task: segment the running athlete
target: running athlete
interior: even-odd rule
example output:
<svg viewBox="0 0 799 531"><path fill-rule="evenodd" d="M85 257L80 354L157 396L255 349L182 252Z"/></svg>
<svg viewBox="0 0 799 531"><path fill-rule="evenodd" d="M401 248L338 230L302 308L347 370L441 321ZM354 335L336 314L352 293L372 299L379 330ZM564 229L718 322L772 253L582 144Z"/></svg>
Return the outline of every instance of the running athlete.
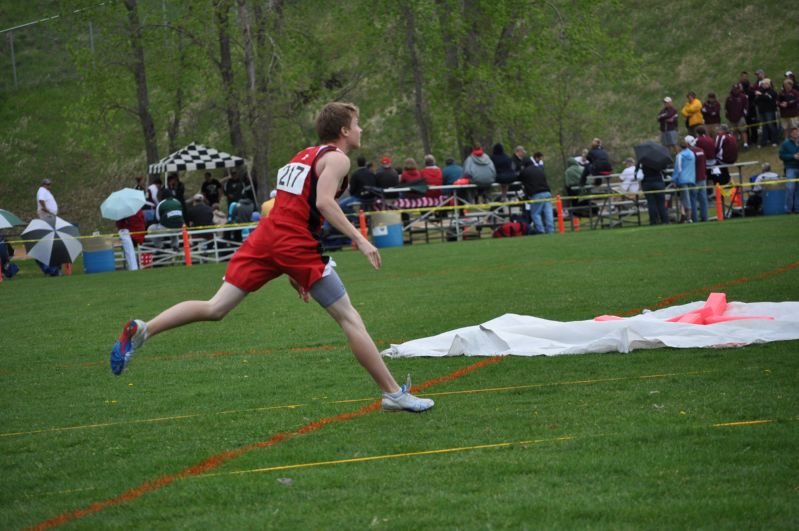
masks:
<svg viewBox="0 0 799 531"><path fill-rule="evenodd" d="M347 153L360 147L361 131L357 107L350 103L332 102L323 108L316 121L320 145L303 150L278 172L275 204L268 217L261 219L258 226L234 255L228 265L223 284L209 301L184 301L164 311L148 322L136 319L127 322L119 339L111 350L110 361L112 372L119 376L146 340L164 331L195 322L221 320L251 292L256 291L268 282L284 274L306 303L311 296L334 318L344 332L354 355L382 390L382 410L422 412L433 407L435 402L410 394L410 380L403 386L398 385L380 355L359 314L353 306L341 281L328 257L322 255L320 239L321 226L324 219L354 242L376 270L382 265L379 252L347 219L335 199L344 186L351 165Z"/></svg>

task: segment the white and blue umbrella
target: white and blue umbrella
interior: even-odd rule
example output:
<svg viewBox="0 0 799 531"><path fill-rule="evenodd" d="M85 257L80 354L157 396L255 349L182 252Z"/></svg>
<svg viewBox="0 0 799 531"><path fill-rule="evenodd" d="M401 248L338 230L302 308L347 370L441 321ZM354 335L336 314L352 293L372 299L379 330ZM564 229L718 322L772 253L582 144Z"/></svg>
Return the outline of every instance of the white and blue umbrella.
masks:
<svg viewBox="0 0 799 531"><path fill-rule="evenodd" d="M146 201L143 191L130 188L125 188L112 193L101 205L101 213L103 218L114 220L120 220L134 215L145 205Z"/></svg>
<svg viewBox="0 0 799 531"><path fill-rule="evenodd" d="M28 255L47 265L54 266L74 262L82 251L82 245L80 241L78 228L57 216L50 221L35 219L31 221L21 235Z"/></svg>

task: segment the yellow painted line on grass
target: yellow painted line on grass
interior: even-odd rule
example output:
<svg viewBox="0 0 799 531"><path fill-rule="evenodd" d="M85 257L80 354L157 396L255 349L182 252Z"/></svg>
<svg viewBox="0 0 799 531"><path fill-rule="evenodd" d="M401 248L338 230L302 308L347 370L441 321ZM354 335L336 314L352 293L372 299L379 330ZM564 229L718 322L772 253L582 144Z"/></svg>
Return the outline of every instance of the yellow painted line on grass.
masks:
<svg viewBox="0 0 799 531"><path fill-rule="evenodd" d="M564 436L550 439L537 439L524 441L495 443L461 447L439 449L391 454L354 458L304 463L226 472L221 473L203 474L195 477L207 477L237 475L280 471L334 465L355 463L420 456L462 452L516 446L520 446L574 440L575 436Z"/></svg>
<svg viewBox="0 0 799 531"><path fill-rule="evenodd" d="M37 434L41 433L103 428L113 426L148 423L154 423L181 420L208 415L207 413L195 413L197 414L180 415L154 418L112 422L60 427L45 428L34 430L15 432L0 433L0 437L8 437ZM213 415L223 415L227 414L278 409L294 409L302 406L302 404L292 404L288 405L272 406L239 410L232 410L210 413Z"/></svg>
<svg viewBox="0 0 799 531"><path fill-rule="evenodd" d="M721 423L717 423L712 425L714 427L729 427L740 426L755 425L773 423L777 421L770 419L764 419L762 420L756 420L742 421Z"/></svg>
<svg viewBox="0 0 799 531"><path fill-rule="evenodd" d="M207 413L201 413L146 419L133 420L60 427L45 428L34 430L0 433L0 438L87 429L94 429L131 424L154 423L188 419L208 415L223 415L283 409L294 409L306 406L308 404L287 404L289 405L268 406L255 408ZM715 372L718 370L706 370L702 371L694 371L596 379L567 381L561 382L529 384L522 385L472 389L419 394L421 396L443 396L511 391L555 386L586 385L638 379L654 379L678 376L692 376ZM330 404L344 404L375 401L374 397L328 401L323 403Z"/></svg>

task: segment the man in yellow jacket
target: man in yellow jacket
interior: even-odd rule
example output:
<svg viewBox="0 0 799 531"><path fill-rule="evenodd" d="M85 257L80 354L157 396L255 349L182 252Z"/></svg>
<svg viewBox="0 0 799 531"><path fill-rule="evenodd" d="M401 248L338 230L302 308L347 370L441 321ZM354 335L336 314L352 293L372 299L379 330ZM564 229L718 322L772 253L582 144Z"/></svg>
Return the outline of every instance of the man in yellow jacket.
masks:
<svg viewBox="0 0 799 531"><path fill-rule="evenodd" d="M687 120L687 127L689 132L692 136L696 136L695 129L698 125L703 125L704 121L702 113L702 103L696 96L695 92L692 91L687 94L687 101L681 109L681 113Z"/></svg>

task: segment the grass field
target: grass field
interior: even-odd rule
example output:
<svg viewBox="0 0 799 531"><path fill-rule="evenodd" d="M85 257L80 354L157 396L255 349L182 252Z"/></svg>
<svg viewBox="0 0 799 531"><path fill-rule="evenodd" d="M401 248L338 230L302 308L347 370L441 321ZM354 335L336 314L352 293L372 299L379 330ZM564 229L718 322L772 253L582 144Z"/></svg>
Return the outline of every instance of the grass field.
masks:
<svg viewBox="0 0 799 531"><path fill-rule="evenodd" d="M385 414L374 409L377 390L352 357L337 326L315 305L303 305L283 279L251 296L221 323L195 324L152 339L120 378L110 374L107 355L126 318L147 318L180 299L210 297L219 285L224 266L208 265L44 279L27 266L19 277L0 284L0 450L0 527L5 529L62 524L80 528L484 529L507 528L797 528L799 518L799 341L723 349L663 349L614 354L524 358L418 358L387 361L398 379L412 371L415 384L429 384L420 394L436 398L436 408L425 414ZM652 227L385 249L383 270L371 271L359 253L345 251L334 255L351 296L380 347L484 321L509 312L570 321L704 299L712 289L744 302L799 300L799 217L778 216L704 224Z"/></svg>

